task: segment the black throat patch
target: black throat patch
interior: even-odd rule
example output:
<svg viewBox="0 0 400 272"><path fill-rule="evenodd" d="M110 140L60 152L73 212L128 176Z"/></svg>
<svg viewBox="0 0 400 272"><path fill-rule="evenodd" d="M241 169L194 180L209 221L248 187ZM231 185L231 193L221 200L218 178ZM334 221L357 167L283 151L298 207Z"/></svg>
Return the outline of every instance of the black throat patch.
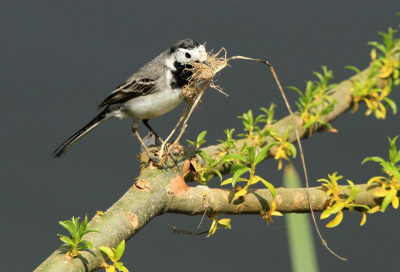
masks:
<svg viewBox="0 0 400 272"><path fill-rule="evenodd" d="M177 69L176 70L171 72L173 77L170 84L171 88L175 89L179 89L183 87L188 84L188 80L191 75L192 77L192 72L187 70L192 68L192 65L189 64L183 65L175 61L173 66Z"/></svg>

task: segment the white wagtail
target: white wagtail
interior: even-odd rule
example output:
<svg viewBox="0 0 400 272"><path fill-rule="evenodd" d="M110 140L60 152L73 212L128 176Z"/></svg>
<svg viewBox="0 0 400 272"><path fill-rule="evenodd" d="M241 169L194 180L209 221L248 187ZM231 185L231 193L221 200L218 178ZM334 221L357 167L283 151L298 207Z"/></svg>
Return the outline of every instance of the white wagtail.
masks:
<svg viewBox="0 0 400 272"><path fill-rule="evenodd" d="M184 97L183 92L183 88L188 84L188 80L192 73L187 69L191 68L190 62L201 62L209 65L206 59L207 53L204 46L191 39L185 39L177 42L150 62L146 64L119 86L101 103L97 106L97 110L105 106L104 110L84 127L68 139L55 150L53 154L55 157L59 157L63 154L75 143L105 121L113 117L124 118L132 118L134 121L132 125L132 130L151 160L156 160L156 158L151 156L146 146L138 133L138 124L142 120L146 127L161 141L161 139L149 125L148 120L164 114L174 109L177 105L181 103Z"/></svg>

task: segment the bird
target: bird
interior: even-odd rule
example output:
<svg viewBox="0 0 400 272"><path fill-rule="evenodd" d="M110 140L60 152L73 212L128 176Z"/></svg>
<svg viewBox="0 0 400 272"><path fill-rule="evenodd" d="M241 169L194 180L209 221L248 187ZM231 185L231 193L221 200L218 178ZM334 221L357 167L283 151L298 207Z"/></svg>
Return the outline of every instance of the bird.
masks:
<svg viewBox="0 0 400 272"><path fill-rule="evenodd" d="M207 53L204 45L197 42L192 39L184 39L176 42L161 54L146 64L124 82L117 87L108 97L97 106L96 110L103 109L98 115L85 126L61 144L53 153L53 157L61 157L70 147L104 122L112 118L130 118L134 120L131 127L133 133L137 138L149 157L153 162L157 162L158 158L151 155L147 147L144 143L138 132L138 126L141 121L156 137L161 143L162 140L149 124L149 120L162 115L170 111L179 105L184 99L183 89L187 85L192 74L190 70L192 62L201 62L211 67L207 60Z"/></svg>

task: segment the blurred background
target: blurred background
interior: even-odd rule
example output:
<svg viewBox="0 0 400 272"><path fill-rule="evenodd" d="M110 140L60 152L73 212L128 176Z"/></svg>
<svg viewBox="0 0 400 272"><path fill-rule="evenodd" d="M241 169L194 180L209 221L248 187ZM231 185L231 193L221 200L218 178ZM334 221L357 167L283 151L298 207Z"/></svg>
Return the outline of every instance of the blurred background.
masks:
<svg viewBox="0 0 400 272"><path fill-rule="evenodd" d="M130 131L131 120L109 120L79 142L60 159L53 159L50 154L65 140L95 116L94 108L115 88L139 68L181 38L191 38L205 44L208 50L226 48L229 56L241 55L269 60L274 65L283 86L296 86L304 90L305 80L316 79L311 73L324 65L333 70L333 82L338 83L354 74L343 66L353 65L363 69L369 65L371 48L366 42L380 39L377 33L399 25L400 18L395 15L400 9L399 1L353 1L340 4L336 1L279 2L273 1L222 2L208 1L187 2L177 1L16 1L2 0L0 12L0 68L1 130L0 152L1 266L4 271L32 271L62 244L56 233L67 234L57 222L86 214L92 217L98 209L105 211L130 187L139 173L139 162L135 159L141 147ZM132 271L263 271L291 271L285 218L276 218L269 227L259 216L232 216L232 230L219 230L214 237L174 235L165 224L195 231L201 218L178 215L163 215L153 220L131 240L121 261ZM352 115L349 111L331 124L338 130L338 134L318 133L303 142L311 186L317 186L316 180L336 171L356 183L365 183L370 177L381 174L378 164L360 165L361 161L368 156L388 156L388 138L399 134L399 118L389 111L385 122L364 116L365 105ZM236 61L218 76L218 83L230 97L226 97L213 90L208 90L199 110L194 112L180 143L195 139L198 133L207 129L207 144L216 144L218 139L224 139L223 129L235 128L237 133L242 132L242 125L237 116L252 108L255 114L262 114L258 109L277 103L276 120L286 116L287 111L271 74L259 63ZM330 230L323 226L329 221L318 221L324 236L331 248L350 261L344 262L331 255L318 240L314 227L310 227L315 239L320 271L394 271L398 256L397 248L400 241L398 233L399 213L390 207L385 213L369 215L365 226L360 227L361 214L345 212L343 223ZM151 125L165 138L172 129L184 109L183 103L176 110L151 121ZM267 160L258 173L279 188L282 183L282 171L277 171L277 161ZM399 103L400 97L397 89L390 98ZM294 107L295 93L288 90L289 99ZM204 220L201 230L208 229L211 221ZM139 130L144 136L148 131L142 124ZM220 181L214 180L209 185L217 187ZM300 170L300 159L293 164Z"/></svg>

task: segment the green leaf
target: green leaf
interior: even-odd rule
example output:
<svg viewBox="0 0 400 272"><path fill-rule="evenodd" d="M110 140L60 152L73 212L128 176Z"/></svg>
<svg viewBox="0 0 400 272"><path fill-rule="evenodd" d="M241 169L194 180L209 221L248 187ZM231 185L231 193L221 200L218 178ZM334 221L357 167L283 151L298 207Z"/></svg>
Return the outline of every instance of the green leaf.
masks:
<svg viewBox="0 0 400 272"><path fill-rule="evenodd" d="M397 178L400 178L400 174L399 169L395 166L391 164L390 163L385 161L386 162L381 163L381 164L383 167L384 171L393 176Z"/></svg>
<svg viewBox="0 0 400 272"><path fill-rule="evenodd" d="M398 163L396 162L400 161L400 149L395 159L395 163Z"/></svg>
<svg viewBox="0 0 400 272"><path fill-rule="evenodd" d="M362 72L356 67L354 66L345 66L345 68L353 71L358 74Z"/></svg>
<svg viewBox="0 0 400 272"><path fill-rule="evenodd" d="M85 227L86 227L84 223L85 222L82 222L79 228L78 234L78 238L79 236L80 238L84 235Z"/></svg>
<svg viewBox="0 0 400 272"><path fill-rule="evenodd" d="M79 250L90 249L94 248L86 245L79 245L77 248L77 250L81 251Z"/></svg>
<svg viewBox="0 0 400 272"><path fill-rule="evenodd" d="M256 165L264 159L267 153L271 147L281 145L281 143L279 142L274 142L267 145L263 148L260 151L255 159L253 163Z"/></svg>
<svg viewBox="0 0 400 272"><path fill-rule="evenodd" d="M373 182L382 181L380 180L385 180L385 177L379 176L377 176L372 178L367 182L367 186L370 186Z"/></svg>
<svg viewBox="0 0 400 272"><path fill-rule="evenodd" d="M75 226L73 222L69 220L65 221L59 221L59 224L69 231L71 235L71 236L75 237L76 233Z"/></svg>
<svg viewBox="0 0 400 272"><path fill-rule="evenodd" d="M257 155L253 163L255 165L256 165L264 159L268 151L271 146L270 144L261 149L259 153Z"/></svg>
<svg viewBox="0 0 400 272"><path fill-rule="evenodd" d="M325 219L329 217L330 217L331 213L329 208L325 210L321 213L320 219Z"/></svg>
<svg viewBox="0 0 400 272"><path fill-rule="evenodd" d="M222 164L229 161L238 160L242 162L249 163L249 159L242 155L238 154L229 154L220 159L217 164Z"/></svg>
<svg viewBox="0 0 400 272"><path fill-rule="evenodd" d="M82 221L81 226L83 229L84 230L88 229L87 228L88 220L87 213L85 216L85 219Z"/></svg>
<svg viewBox="0 0 400 272"><path fill-rule="evenodd" d="M102 233L98 230L92 229L86 229L83 233L82 237L85 233L86 234L92 232Z"/></svg>
<svg viewBox="0 0 400 272"><path fill-rule="evenodd" d="M348 206L354 207L363 208L367 210L371 210L370 209L369 207L365 205L355 204L348 204Z"/></svg>
<svg viewBox="0 0 400 272"><path fill-rule="evenodd" d="M75 218L73 217L72 216L72 221L75 227L75 230L78 231L79 229L79 223L80 217Z"/></svg>
<svg viewBox="0 0 400 272"><path fill-rule="evenodd" d="M119 270L122 272L129 272L129 270L124 266Z"/></svg>
<svg viewBox="0 0 400 272"><path fill-rule="evenodd" d="M112 257L114 257L114 251L110 248L106 246L100 246L99 249L100 251L104 252L107 256L111 258Z"/></svg>
<svg viewBox="0 0 400 272"><path fill-rule="evenodd" d="M60 239L60 240L66 244L73 246L75 246L75 244L69 237L65 236L61 236Z"/></svg>
<svg viewBox="0 0 400 272"><path fill-rule="evenodd" d="M296 158L297 152L297 151L294 145L293 144L288 142L287 144L288 144L289 149L291 152L293 158Z"/></svg>
<svg viewBox="0 0 400 272"><path fill-rule="evenodd" d="M308 128L315 123L316 123L316 120L312 119L309 120L305 123L303 127L306 128Z"/></svg>
<svg viewBox="0 0 400 272"><path fill-rule="evenodd" d="M270 191L273 197L274 200L276 196L276 194L275 187L270 183L268 182L264 179L258 176L253 177L258 179L259 178L262 182Z"/></svg>
<svg viewBox="0 0 400 272"><path fill-rule="evenodd" d="M374 42L374 41L372 42L368 42L368 44L373 46L375 47L383 53L386 54L387 52L387 51L384 45L377 43L379 42Z"/></svg>
<svg viewBox="0 0 400 272"><path fill-rule="evenodd" d="M324 76L323 78L322 74L319 73L314 71L315 72L311 72L322 82L324 81Z"/></svg>
<svg viewBox="0 0 400 272"><path fill-rule="evenodd" d="M123 266L123 263L122 262L119 262L115 263L116 268L119 270L121 270Z"/></svg>
<svg viewBox="0 0 400 272"><path fill-rule="evenodd" d="M106 268L106 272L116 272L116 268L113 266L108 266L110 267Z"/></svg>
<svg viewBox="0 0 400 272"><path fill-rule="evenodd" d="M232 166L230 170L230 173L234 173L241 169L243 169L247 168L245 169L249 168L245 165L241 164L236 164Z"/></svg>
<svg viewBox="0 0 400 272"><path fill-rule="evenodd" d="M326 225L326 227L331 228L336 226L339 225L343 218L343 212L341 211L339 211L335 218Z"/></svg>
<svg viewBox="0 0 400 272"><path fill-rule="evenodd" d="M198 135L197 139L197 143L200 143L198 142L203 141L205 136L206 136L207 132L208 131L203 131Z"/></svg>
<svg viewBox="0 0 400 272"><path fill-rule="evenodd" d="M218 220L218 223L224 227L224 228L228 228L231 229L231 219L227 218L222 219Z"/></svg>
<svg viewBox="0 0 400 272"><path fill-rule="evenodd" d="M338 202L336 202L332 207L330 210L330 213L333 214L334 214L340 211L345 207L345 203L340 201Z"/></svg>
<svg viewBox="0 0 400 272"><path fill-rule="evenodd" d="M235 193L235 197L238 197L243 196L247 194L247 188L246 187L242 189Z"/></svg>
<svg viewBox="0 0 400 272"><path fill-rule="evenodd" d="M392 110L394 115L397 114L397 107L396 103L392 100L386 97L385 99L384 97L384 102L385 100L386 104L390 106Z"/></svg>
<svg viewBox="0 0 400 272"><path fill-rule="evenodd" d="M207 238L214 234L216 232L217 228L217 222L214 218L213 221L209 230L209 235L208 233Z"/></svg>
<svg viewBox="0 0 400 272"><path fill-rule="evenodd" d="M361 164L364 164L365 162L372 161L376 162L381 163L385 162L384 159L374 156L376 157L368 157L363 160Z"/></svg>
<svg viewBox="0 0 400 272"><path fill-rule="evenodd" d="M395 144L398 137L397 135L392 141L389 137L390 148L389 153L389 158L392 163L394 163L397 155L397 149L396 144Z"/></svg>
<svg viewBox="0 0 400 272"><path fill-rule="evenodd" d="M258 124L256 123L261 122L259 121L264 119L263 118L267 117L264 115L259 115L259 117L258 115L254 121L254 124Z"/></svg>
<svg viewBox="0 0 400 272"><path fill-rule="evenodd" d="M219 177L220 181L222 181L222 176L219 170L215 169L211 169L210 171L214 173Z"/></svg>
<svg viewBox="0 0 400 272"><path fill-rule="evenodd" d="M205 160L207 161L209 165L212 165L214 161L213 160L207 153L202 150L198 150L198 154Z"/></svg>
<svg viewBox="0 0 400 272"><path fill-rule="evenodd" d="M330 184L332 183L328 180L326 179L318 179L317 182L324 182Z"/></svg>
<svg viewBox="0 0 400 272"><path fill-rule="evenodd" d="M303 95L302 91L298 88L293 86L288 86L287 88L296 92L301 96L303 96Z"/></svg>
<svg viewBox="0 0 400 272"><path fill-rule="evenodd" d="M356 187L355 187L353 182L349 180L346 181L350 184L350 190L351 188L350 194L346 201L345 202L346 204L350 203L354 200L358 193L358 191Z"/></svg>
<svg viewBox="0 0 400 272"><path fill-rule="evenodd" d="M86 246L85 247L90 249L93 248L93 244L89 241L85 240L81 240L78 247L78 249L81 245L82 243L82 246Z"/></svg>
<svg viewBox="0 0 400 272"><path fill-rule="evenodd" d="M391 189L387 195L385 197L382 202L381 207L381 211L384 212L388 206L392 201L395 196L396 198L397 190L393 189Z"/></svg>
<svg viewBox="0 0 400 272"><path fill-rule="evenodd" d="M231 184L232 182L232 178L228 178L230 179L227 179L220 184L220 186L227 185L227 184Z"/></svg>
<svg viewBox="0 0 400 272"><path fill-rule="evenodd" d="M255 159L255 155L256 147L254 146L246 146L247 153L250 163L253 163Z"/></svg>
<svg viewBox="0 0 400 272"><path fill-rule="evenodd" d="M115 250L114 260L115 259L117 261L119 260L124 252L125 248L125 240L123 240L117 247Z"/></svg>
<svg viewBox="0 0 400 272"><path fill-rule="evenodd" d="M237 181L240 176L247 172L250 172L251 170L250 168L246 167L247 168L240 169L235 172L232 178L232 187L235 187Z"/></svg>

